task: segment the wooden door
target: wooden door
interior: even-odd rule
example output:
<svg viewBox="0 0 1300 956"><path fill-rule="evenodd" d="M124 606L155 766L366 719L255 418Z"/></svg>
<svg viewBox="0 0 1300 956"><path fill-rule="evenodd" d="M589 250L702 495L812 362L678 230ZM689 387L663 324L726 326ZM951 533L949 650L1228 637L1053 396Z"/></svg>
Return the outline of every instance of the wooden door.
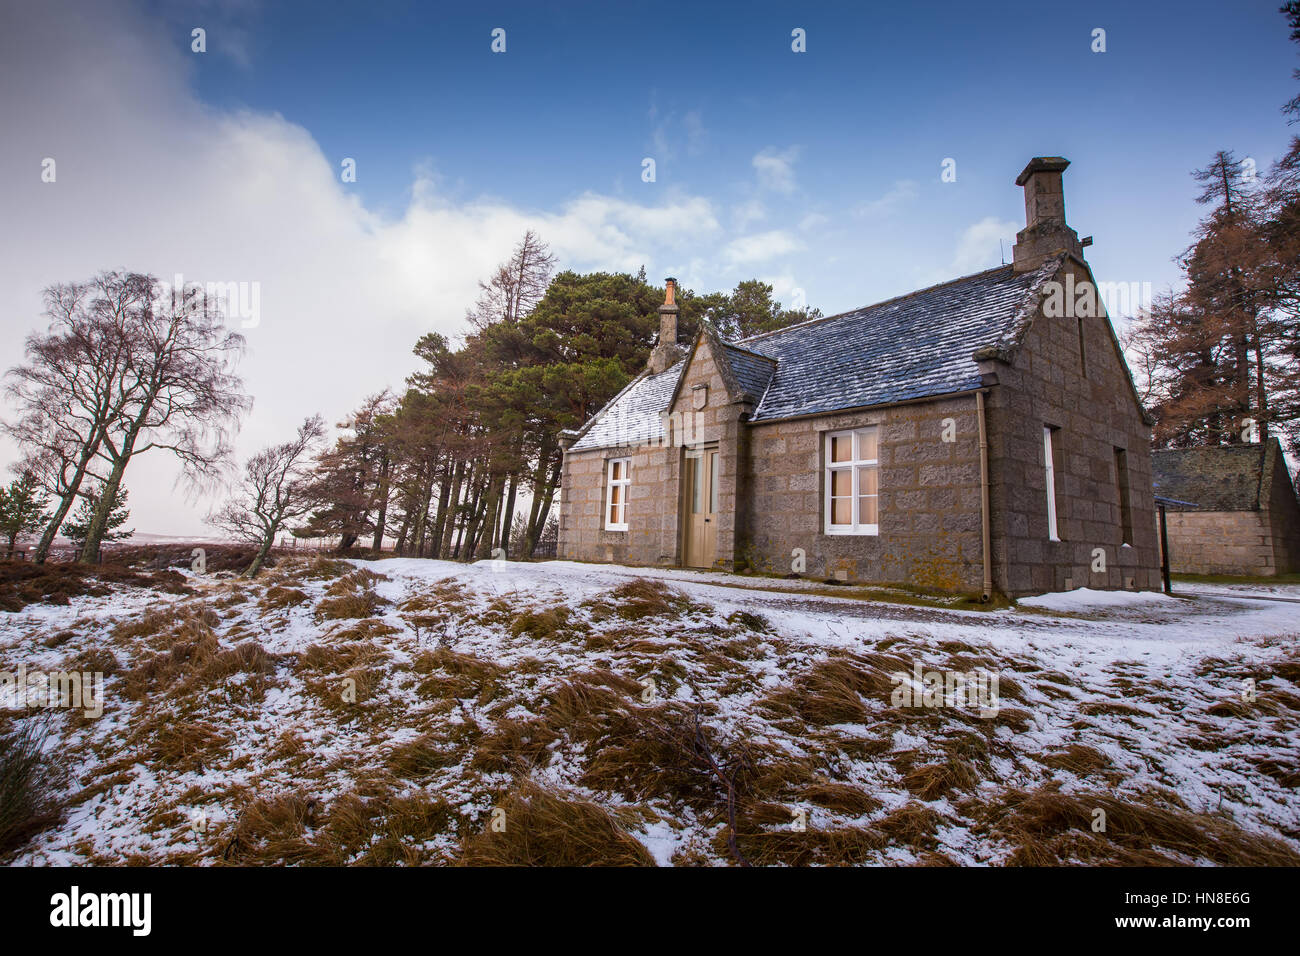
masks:
<svg viewBox="0 0 1300 956"><path fill-rule="evenodd" d="M684 565L691 567L712 567L716 559L717 539L717 490L719 459L717 448L688 452L685 460L684 545Z"/></svg>

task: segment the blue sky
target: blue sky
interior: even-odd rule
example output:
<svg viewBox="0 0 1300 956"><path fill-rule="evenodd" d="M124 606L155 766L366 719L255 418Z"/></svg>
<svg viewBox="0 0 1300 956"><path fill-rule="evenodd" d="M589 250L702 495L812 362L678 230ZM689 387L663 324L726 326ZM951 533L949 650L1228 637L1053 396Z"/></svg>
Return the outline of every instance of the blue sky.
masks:
<svg viewBox="0 0 1300 956"><path fill-rule="evenodd" d="M276 112L310 130L327 156L358 160L356 191L369 208L395 215L409 202L412 168L429 168L450 197L497 196L521 207L545 210L590 190L652 204L675 190L729 205L761 200L766 214L753 228L795 230L810 215L827 218L798 236L805 248L780 262L807 288L811 303L838 310L899 290L949 264L960 232L987 215L1021 226L1022 210L1012 179L1032 154L1067 155L1067 207L1080 232L1097 237L1090 256L1104 279L1166 283L1177 279L1171 262L1198 216L1189 171L1224 146L1268 165L1289 135L1277 107L1294 92L1295 51L1274 2L1202 3L677 4L586 3L476 5L470 12L448 4L282 4L235 14L241 58L210 56L195 73L195 89L211 105ZM752 158L763 150L792 158L794 189L761 191L752 184ZM507 30L506 54L490 52L490 30ZM792 28L807 30L807 53L790 51ZM940 162L957 160L957 182L940 183ZM656 158L657 182L641 182L641 159ZM1092 29L1106 29L1106 53L1091 52Z"/></svg>
<svg viewBox="0 0 1300 956"><path fill-rule="evenodd" d="M1221 3L639 4L604 2L493 4L262 2L258 0L0 0L0 281L9 293L0 309L0 331L11 344L42 324L41 289L117 267L257 289L260 306L241 368L256 403L236 446L241 456L286 437L307 414L338 422L368 394L401 383L414 366L410 345L427 330L460 335L477 287L528 227L541 233L567 268L673 275L698 292L725 289L753 276L774 284L778 299L840 312L998 264L1025 218L1016 176L1032 155L1066 155L1066 208L1100 281L1164 287L1179 280L1174 262L1201 213L1189 172L1226 147L1267 168L1291 137L1279 108L1298 88L1290 73L1300 62L1274 1ZM159 456L127 476L139 531L198 535L211 502L182 495L173 464ZM340 181L342 159L356 160L357 182ZM791 52L793 29L806 30L807 53ZM207 30L207 52L191 50L193 28ZM491 52L493 28L506 30L506 53ZM1106 53L1091 52L1093 29L1106 30ZM57 182L42 180L44 159L57 159ZM956 182L940 181L944 159L956 161ZM0 466L14 463L17 451L0 440ZM656 181L641 181L646 157L656 160Z"/></svg>

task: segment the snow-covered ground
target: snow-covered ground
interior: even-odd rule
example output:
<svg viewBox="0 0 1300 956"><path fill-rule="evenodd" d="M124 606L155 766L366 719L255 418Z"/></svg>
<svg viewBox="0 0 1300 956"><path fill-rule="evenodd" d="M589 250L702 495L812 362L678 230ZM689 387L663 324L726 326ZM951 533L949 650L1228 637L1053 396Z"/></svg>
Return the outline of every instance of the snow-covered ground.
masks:
<svg viewBox="0 0 1300 956"><path fill-rule="evenodd" d="M816 583L576 563L450 562L392 559L353 564L380 577L340 591L338 569L313 578L293 564L254 586L194 576L199 598L178 598L134 591L0 616L0 669L59 670L101 648L114 654L104 716L91 720L58 714L49 744L71 759L67 819L16 856L21 864L125 861L209 862L267 850L276 801L298 794L305 808L288 826L302 853L318 852L346 800L375 805L418 799L438 808L440 824L392 838L408 863L456 858L520 779L603 808L658 862L729 862L719 840L726 816L657 790L648 767L601 776L599 762L631 747L611 732L562 722L557 695L574 686L601 703L600 721L643 720L652 728L698 707L719 752L754 747L760 766L788 768L792 781L751 798L753 820L806 810L806 833L859 835L852 862L909 863L935 853L963 864L1005 863L1017 845L1005 821L1018 822L1022 796L1058 793L1146 808L1155 800L1203 826L1225 824L1293 855L1300 847L1297 609L1276 589L1197 589L1196 595L1079 591L1027 599L1007 611L971 611L830 597ZM892 674L917 668L944 673L986 670L1001 676L1000 716L984 721L951 705L924 720L890 703ZM642 613L619 588L645 579L690 600ZM373 605L351 617L322 617L322 601L373 589ZM914 811L928 814L927 836L880 839ZM1166 852L1176 862L1223 861L1182 843ZM376 851L375 835L369 842L329 844L345 860ZM175 622L132 628L166 605L184 610ZM358 701L341 704L332 696L348 680L363 687ZM825 799L829 786L863 794L857 802ZM844 712L843 720L818 716L822 696ZM788 837L783 824L768 819L761 834ZM804 861L797 848L772 851L780 861ZM1058 856L1074 836L1051 833ZM851 690L831 682L844 664ZM741 851L769 845L751 834Z"/></svg>

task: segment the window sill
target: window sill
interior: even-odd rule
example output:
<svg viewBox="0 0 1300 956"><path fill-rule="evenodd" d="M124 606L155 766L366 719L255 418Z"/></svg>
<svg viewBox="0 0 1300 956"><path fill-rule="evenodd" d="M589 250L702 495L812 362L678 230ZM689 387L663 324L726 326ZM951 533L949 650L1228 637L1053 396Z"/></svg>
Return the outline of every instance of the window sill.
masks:
<svg viewBox="0 0 1300 956"><path fill-rule="evenodd" d="M839 536L879 536L878 525L869 525L856 528L842 527L829 527L824 530L824 534Z"/></svg>
<svg viewBox="0 0 1300 956"><path fill-rule="evenodd" d="M628 525L622 525L614 526L612 525L606 525L604 529L607 532L628 532Z"/></svg>

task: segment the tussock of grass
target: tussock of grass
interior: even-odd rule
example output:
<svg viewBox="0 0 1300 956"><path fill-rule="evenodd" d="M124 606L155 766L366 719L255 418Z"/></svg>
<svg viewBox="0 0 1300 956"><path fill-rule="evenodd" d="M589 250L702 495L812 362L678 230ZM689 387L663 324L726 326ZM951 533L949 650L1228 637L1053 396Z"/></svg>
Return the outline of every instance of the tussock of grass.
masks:
<svg viewBox="0 0 1300 956"><path fill-rule="evenodd" d="M458 863L463 866L652 866L655 862L643 845L627 834L607 811L591 801L569 799L531 783L524 783L504 799L499 806L504 812L504 830L496 833L489 827L463 841Z"/></svg>
<svg viewBox="0 0 1300 956"><path fill-rule="evenodd" d="M179 699L198 691L214 688L236 673L250 676L238 686L240 695L247 700L258 700L270 683L279 659L253 640L247 640L233 647L224 647L209 626L203 622L187 621L178 637L188 637L178 640L166 651L148 657L124 675L121 692L129 699L139 700L165 692Z"/></svg>
<svg viewBox="0 0 1300 956"><path fill-rule="evenodd" d="M343 594L322 599L316 606L315 613L318 619L350 619L367 618L373 616L386 602L373 591L368 590Z"/></svg>
<svg viewBox="0 0 1300 956"><path fill-rule="evenodd" d="M895 685L889 675L897 670L908 671L908 664L901 659L882 654L860 655L847 654L821 661L796 679L790 688L776 693L760 702L760 706L777 715L796 715L804 721L817 726L844 723L867 723L871 715L863 701L864 697L888 701Z"/></svg>
<svg viewBox="0 0 1300 956"><path fill-rule="evenodd" d="M319 556L304 566L300 564L286 570L287 575L291 575L303 580L324 580L336 578L346 575L354 570L353 566L347 562Z"/></svg>
<svg viewBox="0 0 1300 956"><path fill-rule="evenodd" d="M1049 788L1033 791L1011 790L987 811L990 830L1016 847L1007 863L1014 865L1057 865L1067 863L1141 865L1171 865L1190 860L1206 860L1224 866L1300 866L1300 855L1279 840L1246 832L1225 818L1188 812L1153 794L1125 800L1103 794L1065 794ZM1105 811L1105 832L1093 833L1094 810Z"/></svg>
<svg viewBox="0 0 1300 956"><path fill-rule="evenodd" d="M66 670L92 674L101 673L107 677L118 672L120 664L116 656L109 649L95 646L65 660L61 665L62 670Z"/></svg>
<svg viewBox="0 0 1300 956"><path fill-rule="evenodd" d="M261 865L324 864L333 861L307 838L307 829L321 824L319 800L304 793L297 792L255 799L244 807L237 817L232 831L219 852L223 861L239 865Z"/></svg>
<svg viewBox="0 0 1300 956"><path fill-rule="evenodd" d="M524 720L504 718L496 721L491 731L478 738L474 743L471 767L488 772L503 772L526 773L537 767L544 766L549 758L549 748L561 735L548 721L537 719Z"/></svg>
<svg viewBox="0 0 1300 956"><path fill-rule="evenodd" d="M936 810L916 802L910 802L891 812L875 824L875 828L892 845L900 845L916 850L931 850L938 846L935 832L943 822L943 818Z"/></svg>
<svg viewBox="0 0 1300 956"><path fill-rule="evenodd" d="M784 865L791 866L838 866L863 864L886 844L882 836L870 827L860 826L820 829L807 826L802 831L796 830L788 815L781 829L744 832L738 837L738 846L746 859L754 866ZM720 834L715 840L715 852L726 853Z"/></svg>
<svg viewBox="0 0 1300 956"><path fill-rule="evenodd" d="M608 603L612 605L615 614L626 620L637 620L648 617L681 617L697 608L683 592L665 586L662 582L642 578L633 580L610 591Z"/></svg>
<svg viewBox="0 0 1300 956"><path fill-rule="evenodd" d="M218 762L228 754L229 736L211 722L179 720L170 714L159 716L143 724L136 733L135 740L143 744L144 755L152 764L179 773L194 771L202 772L205 768Z"/></svg>
<svg viewBox="0 0 1300 956"><path fill-rule="evenodd" d="M33 835L61 822L62 815L54 789L48 761L57 758L57 754L49 756L41 752L48 732L46 725L38 719L30 717L0 735L0 859L27 842Z"/></svg>
<svg viewBox="0 0 1300 956"><path fill-rule="evenodd" d="M509 632L516 637L526 635L532 638L542 640L561 640L574 635L569 625L572 610L563 604L541 610L529 609L519 614L509 625Z"/></svg>
<svg viewBox="0 0 1300 956"><path fill-rule="evenodd" d="M110 633L110 641L121 643L142 638L151 638L166 633L204 627L209 629L219 626L220 620L215 611L202 605L187 604L179 606L170 606L146 612L138 617L126 620L116 625Z"/></svg>
<svg viewBox="0 0 1300 956"><path fill-rule="evenodd" d="M1062 750L1044 756L1039 760L1048 767L1066 770L1080 776L1097 773L1111 768L1111 762L1101 751L1089 746L1078 744L1072 744Z"/></svg>
<svg viewBox="0 0 1300 956"><path fill-rule="evenodd" d="M336 596L360 592L373 589L376 583L389 581L389 577L365 568L358 568L353 570L331 583L326 590L327 594Z"/></svg>
<svg viewBox="0 0 1300 956"><path fill-rule="evenodd" d="M881 807L881 801L856 786L826 780L822 780L803 787L799 792L799 799L832 811L852 816L860 816L873 813Z"/></svg>
<svg viewBox="0 0 1300 956"><path fill-rule="evenodd" d="M365 641L334 641L329 643L309 645L302 655L301 662L306 667L319 672L333 674L341 674L357 667L379 669L389 658L388 652L378 645Z"/></svg>
<svg viewBox="0 0 1300 956"><path fill-rule="evenodd" d="M904 787L924 801L932 801L955 790L970 790L978 784L978 776L971 764L959 758L952 758L942 763L925 765L913 768L904 775L902 781Z"/></svg>
<svg viewBox="0 0 1300 956"><path fill-rule="evenodd" d="M736 627L763 634L771 632L772 626L768 619L762 615L743 611L736 611L729 615L727 619L729 623Z"/></svg>
<svg viewBox="0 0 1300 956"><path fill-rule="evenodd" d="M263 610L282 609L299 605L309 601L308 593L296 588L277 585L273 585L268 588L259 602L259 607Z"/></svg>
<svg viewBox="0 0 1300 956"><path fill-rule="evenodd" d="M443 768L456 763L458 759L456 752L442 741L432 736L426 734L406 743L394 747L389 754L386 762L390 771L401 778L416 779L427 776Z"/></svg>
<svg viewBox="0 0 1300 956"><path fill-rule="evenodd" d="M496 698L504 686L506 671L498 665L470 654L460 653L445 647L417 655L413 669L418 673L427 675L416 688L422 696L435 698L474 699L481 706Z"/></svg>

